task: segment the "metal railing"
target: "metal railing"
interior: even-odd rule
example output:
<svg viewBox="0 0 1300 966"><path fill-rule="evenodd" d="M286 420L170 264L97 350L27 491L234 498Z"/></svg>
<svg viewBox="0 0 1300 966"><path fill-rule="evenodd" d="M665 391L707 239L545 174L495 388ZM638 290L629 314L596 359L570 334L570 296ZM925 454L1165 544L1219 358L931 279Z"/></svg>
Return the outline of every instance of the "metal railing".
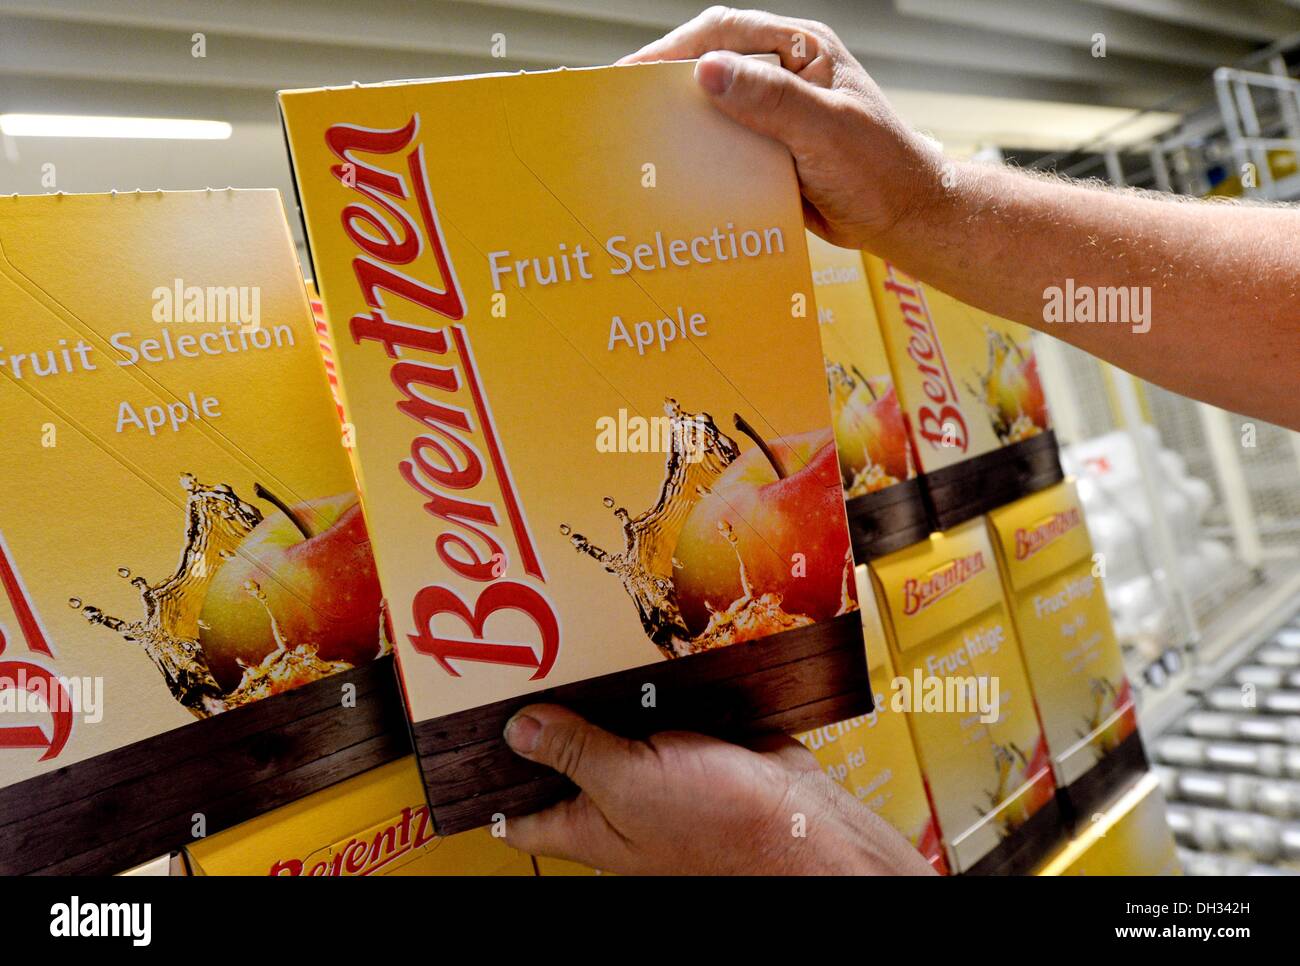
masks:
<svg viewBox="0 0 1300 966"><path fill-rule="evenodd" d="M1300 81L1288 75L1285 61L1279 54L1270 61L1271 73L1265 73L1222 67L1214 72L1216 97L1223 123L1223 127L1239 172L1243 195L1269 200L1287 200L1300 197L1300 169L1296 168L1294 159L1300 155ZM1273 152L1289 152L1291 159L1291 175L1279 179L1275 177ZM1270 123L1262 122L1256 98L1261 92L1267 92L1273 115Z"/></svg>
<svg viewBox="0 0 1300 966"><path fill-rule="evenodd" d="M1140 110L1069 151L1054 152L1034 159L1029 166L1040 170L1051 169L1074 178L1099 178L1120 186L1133 186L1197 196L1213 193L1241 193L1270 200L1288 200L1300 197L1300 173L1293 167L1300 154L1300 82L1288 70L1288 57L1300 50L1300 33L1270 44L1233 64L1220 67L1206 81L1189 87L1144 110ZM1174 113L1182 120L1158 136L1136 141L1125 136L1132 127L1157 113Z"/></svg>

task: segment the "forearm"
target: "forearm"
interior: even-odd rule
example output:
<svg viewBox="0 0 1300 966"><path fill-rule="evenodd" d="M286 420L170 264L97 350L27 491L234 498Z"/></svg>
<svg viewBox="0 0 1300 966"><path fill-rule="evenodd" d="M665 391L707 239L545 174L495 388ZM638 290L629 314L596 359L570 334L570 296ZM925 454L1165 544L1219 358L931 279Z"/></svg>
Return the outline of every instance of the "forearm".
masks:
<svg viewBox="0 0 1300 966"><path fill-rule="evenodd" d="M1292 208L1185 202L1073 184L990 165L963 163L947 168L948 187L927 192L933 200L914 205L873 247L903 270L964 301L1056 336L1150 381L1219 406L1295 428L1300 426L1300 403L1294 390L1300 347L1300 210ZM1139 318L1108 322L1046 321L1068 293L1097 293L1125 287L1140 300L1147 298L1149 329ZM1140 314L1143 301L1132 302L1129 315Z"/></svg>

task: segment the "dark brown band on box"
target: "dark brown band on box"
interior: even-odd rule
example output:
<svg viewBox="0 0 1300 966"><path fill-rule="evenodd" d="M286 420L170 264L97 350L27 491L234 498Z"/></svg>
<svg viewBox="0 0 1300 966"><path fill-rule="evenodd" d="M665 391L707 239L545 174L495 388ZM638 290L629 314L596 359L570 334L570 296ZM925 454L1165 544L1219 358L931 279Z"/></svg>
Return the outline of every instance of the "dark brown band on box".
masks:
<svg viewBox="0 0 1300 966"><path fill-rule="evenodd" d="M970 876L1019 876L1031 874L1045 862L1063 841L1065 833L1061 808L1054 796L963 874Z"/></svg>
<svg viewBox="0 0 1300 966"><path fill-rule="evenodd" d="M199 815L209 835L410 753L409 737L390 657L369 664L0 789L0 874L112 874L193 842ZM355 701L344 702L346 684L355 686Z"/></svg>
<svg viewBox="0 0 1300 966"><path fill-rule="evenodd" d="M1149 767L1140 733L1135 730L1086 772L1069 785L1058 789L1063 814L1068 825L1077 833L1089 824L1096 814L1105 812Z"/></svg>
<svg viewBox="0 0 1300 966"><path fill-rule="evenodd" d="M927 539L932 529L920 479L914 478L890 486L876 492L862 495L846 501L846 511L849 523L853 555L856 562L860 564Z"/></svg>
<svg viewBox="0 0 1300 966"><path fill-rule="evenodd" d="M1064 476L1059 459L1059 448L1054 432L1050 430L1035 436L947 467L924 474L921 478L936 530L946 530L1028 495L1061 482Z"/></svg>
<svg viewBox="0 0 1300 966"><path fill-rule="evenodd" d="M496 815L514 816L528 813L572 795L575 789L567 779L512 753L501 738L505 722L524 705L543 702L561 704L625 738L642 738L663 730L691 730L729 738L774 731L795 732L872 711L859 612L760 639L601 676L415 723L411 728L435 827L442 836L489 824Z"/></svg>

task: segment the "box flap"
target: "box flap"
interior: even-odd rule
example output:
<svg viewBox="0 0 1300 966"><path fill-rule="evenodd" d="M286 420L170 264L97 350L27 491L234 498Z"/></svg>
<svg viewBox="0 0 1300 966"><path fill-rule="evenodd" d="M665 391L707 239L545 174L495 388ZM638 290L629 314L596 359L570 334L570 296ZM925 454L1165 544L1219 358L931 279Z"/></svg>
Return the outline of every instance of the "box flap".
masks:
<svg viewBox="0 0 1300 966"><path fill-rule="evenodd" d="M991 512L988 517L1005 562L1012 589L1022 590L1074 563L1081 558L1090 557L1093 549L1074 482L1069 480Z"/></svg>
<svg viewBox="0 0 1300 966"><path fill-rule="evenodd" d="M946 532L933 534L928 541L896 552L874 561L870 566L880 583L886 607L900 650L919 646L940 633L965 622L991 608L1002 604L1002 592L994 553L982 520L976 520Z"/></svg>

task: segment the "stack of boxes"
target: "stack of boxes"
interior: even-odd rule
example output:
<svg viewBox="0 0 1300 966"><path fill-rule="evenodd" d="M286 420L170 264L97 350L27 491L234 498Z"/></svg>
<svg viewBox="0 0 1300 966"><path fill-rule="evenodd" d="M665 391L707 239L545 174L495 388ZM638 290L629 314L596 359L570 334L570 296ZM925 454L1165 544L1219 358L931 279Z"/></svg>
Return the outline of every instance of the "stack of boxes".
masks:
<svg viewBox="0 0 1300 966"><path fill-rule="evenodd" d="M836 248L810 236L809 244L842 480L853 535L857 590L875 707L868 713L797 735L830 777L902 832L939 873L1150 874L1176 869L1159 791L1150 787L1133 702L1102 590L1101 578L1074 485L1060 476L1028 331L962 305L870 257ZM484 828L442 839L418 828L424 809L417 770L405 759L191 846L185 853L193 873L331 874L592 874L577 863L519 855Z"/></svg>
<svg viewBox="0 0 1300 966"><path fill-rule="evenodd" d="M818 298L840 329L822 328L828 360L849 340L882 346L902 411L911 462L918 472L912 494L926 522L926 536L899 547L849 512L859 570L868 632L878 609L886 661L868 657L877 704L899 707L922 773L949 868L958 874L1019 873L1038 868L1064 841L1088 831L1146 770L1133 700L1102 589L1103 562L1095 558L1074 484L1063 477L1028 329L968 307L874 256L841 250L818 241L809 244ZM863 263L871 302L852 312L840 303L854 257ZM897 737L887 746L879 731L852 746L860 761L898 752ZM813 749L829 774L842 781L847 769L830 747ZM857 336L843 332L845 321L879 331ZM855 733L852 721L813 734ZM907 836L914 830L884 813ZM1158 801L1147 812L1163 814Z"/></svg>
<svg viewBox="0 0 1300 966"><path fill-rule="evenodd" d="M1002 592L996 562L983 521L976 519L870 563L873 588L885 615L890 654L899 673L892 687L909 708L907 715L922 767L935 796L935 809L956 870L1027 871L1043 840L1056 829L1054 787L1044 734Z"/></svg>
<svg viewBox="0 0 1300 966"><path fill-rule="evenodd" d="M800 734L797 738L813 753L828 775L903 834L940 873L948 873L949 867L933 808L931 792L917 756L906 714L893 708L886 685L895 678L895 665L865 567L857 568L858 596L862 611L869 675L876 688L872 713Z"/></svg>

